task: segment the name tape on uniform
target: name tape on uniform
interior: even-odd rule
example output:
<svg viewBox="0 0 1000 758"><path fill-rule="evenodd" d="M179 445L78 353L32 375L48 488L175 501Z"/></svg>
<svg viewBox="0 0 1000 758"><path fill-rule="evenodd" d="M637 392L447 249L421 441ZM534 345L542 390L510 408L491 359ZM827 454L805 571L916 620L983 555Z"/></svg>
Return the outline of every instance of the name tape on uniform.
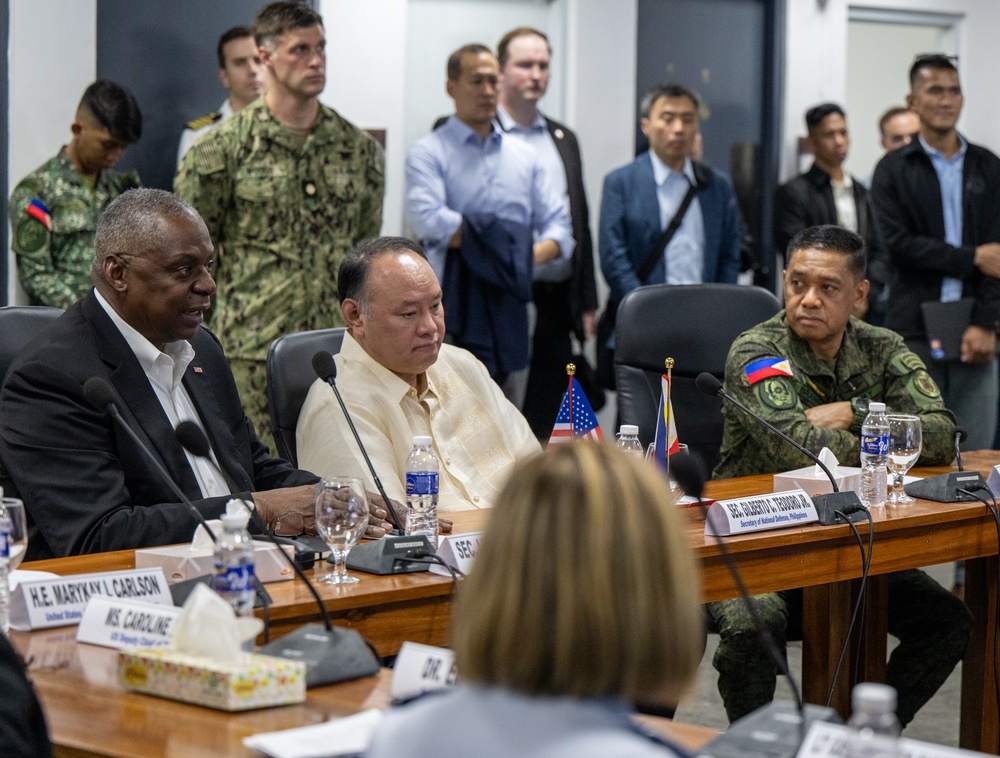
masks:
<svg viewBox="0 0 1000 758"><path fill-rule="evenodd" d="M705 529L705 535L724 536L804 525L818 521L818 515L811 499L802 488L775 493L735 499L717 501L709 508Z"/></svg>
<svg viewBox="0 0 1000 758"><path fill-rule="evenodd" d="M446 563L464 574L468 573L471 569L478 550L479 543L483 533L484 532L469 532L456 535L447 535L440 537L437 555ZM429 568L430 572L445 576L451 575L443 566L432 564Z"/></svg>
<svg viewBox="0 0 1000 758"><path fill-rule="evenodd" d="M451 649L432 646L406 641L402 646L394 664L390 690L391 697L396 700L407 700L429 691L452 687L456 683L457 675L454 663L454 653Z"/></svg>
<svg viewBox="0 0 1000 758"><path fill-rule="evenodd" d="M84 609L92 597L101 596L123 599L131 599L172 606L173 602L162 567L86 574L52 578L29 579L21 582L12 594L10 617L11 628L22 631L77 624L81 621Z"/></svg>
<svg viewBox="0 0 1000 758"><path fill-rule="evenodd" d="M76 637L76 641L118 649L151 648L168 646L173 623L181 612L182 608L132 600L111 598L103 596L95 596L86 604Z"/></svg>

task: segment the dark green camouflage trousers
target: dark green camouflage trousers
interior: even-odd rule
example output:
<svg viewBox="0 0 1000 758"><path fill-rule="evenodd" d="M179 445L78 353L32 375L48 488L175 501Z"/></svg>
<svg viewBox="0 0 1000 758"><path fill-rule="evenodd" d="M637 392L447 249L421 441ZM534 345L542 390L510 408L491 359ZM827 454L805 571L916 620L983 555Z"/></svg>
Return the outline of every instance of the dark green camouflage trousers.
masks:
<svg viewBox="0 0 1000 758"><path fill-rule="evenodd" d="M904 727L938 689L964 655L970 636L973 619L966 605L920 569L912 569L888 575L888 631L900 641L891 654L887 666L886 680L898 693L897 716ZM721 640L712 662L719 674L718 687L731 722L772 701L774 695L777 667L760 640L742 600L732 599L707 604L708 612L717 625ZM751 600L783 655L787 639L801 639L802 589L753 596Z"/></svg>

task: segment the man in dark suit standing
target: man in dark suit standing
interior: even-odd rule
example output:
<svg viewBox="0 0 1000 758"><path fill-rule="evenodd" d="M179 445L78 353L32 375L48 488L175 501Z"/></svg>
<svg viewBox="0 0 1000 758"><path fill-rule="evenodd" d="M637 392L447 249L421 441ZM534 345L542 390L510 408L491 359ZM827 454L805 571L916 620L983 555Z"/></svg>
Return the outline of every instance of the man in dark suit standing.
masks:
<svg viewBox="0 0 1000 758"><path fill-rule="evenodd" d="M534 270L533 299L536 314L530 370L523 412L537 437L549 436L567 384L565 367L574 354L571 336L575 335L581 343L595 335L597 299L588 206L583 183L581 153L576 135L566 126L542 114L537 103L546 93L549 82L551 49L547 38L539 29L520 27L506 33L498 43L497 55L500 68L497 119L504 131L522 139L534 147L551 183L568 201L575 247L571 258L536 265Z"/></svg>
<svg viewBox="0 0 1000 758"><path fill-rule="evenodd" d="M212 273L215 252L204 222L190 205L166 191L149 189L128 191L110 204L97 224L93 270L94 289L56 321L16 358L0 394L0 459L6 472L5 489L13 487L24 501L31 528L27 558L37 559L190 541L197 522L134 443L104 409L91 406L83 385L92 376L104 380L122 415L205 518L220 517L232 495L252 503L260 520L270 528L286 513L297 513L312 531L316 476L270 456L244 413L228 363L217 338L201 325L216 288ZM204 429L214 458L236 485L236 493L207 461L185 452L172 432L181 420L193 421Z"/></svg>
<svg viewBox="0 0 1000 758"><path fill-rule="evenodd" d="M699 126L699 98L693 91L676 84L662 84L651 89L642 100L640 127L649 140L650 150L639 155L633 162L610 173L604 181L599 227L599 248L602 270L611 289L610 302L616 304L635 287L653 283L690 284L714 282L735 283L740 268L740 220L732 183L726 174L690 158ZM677 215L691 186L696 192L666 248L658 251L662 232ZM656 260L643 277L647 261Z"/></svg>

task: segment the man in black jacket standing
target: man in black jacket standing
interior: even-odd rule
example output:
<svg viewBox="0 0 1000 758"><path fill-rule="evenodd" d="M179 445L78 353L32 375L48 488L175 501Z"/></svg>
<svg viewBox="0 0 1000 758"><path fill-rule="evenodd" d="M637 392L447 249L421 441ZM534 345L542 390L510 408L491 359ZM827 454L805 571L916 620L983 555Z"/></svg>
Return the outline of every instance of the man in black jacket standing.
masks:
<svg viewBox="0 0 1000 758"><path fill-rule="evenodd" d="M507 32L498 43L497 54L500 69L497 119L504 131L519 137L534 147L551 183L567 198L575 246L572 258L535 266L533 303L536 313L529 378L523 412L537 437L548 438L567 385L565 366L573 357L571 335L575 334L581 343L595 335L597 299L588 206L583 183L581 154L576 135L566 126L542 114L537 103L545 95L549 83L551 51L547 37L537 29L521 27Z"/></svg>
<svg viewBox="0 0 1000 758"><path fill-rule="evenodd" d="M969 143L955 128L964 102L958 74L952 58L944 55L919 56L910 69L911 90L906 103L920 118L920 132L909 145L887 154L876 167L872 188L879 230L889 250L894 271L886 325L903 336L911 350L921 357L958 421L968 429L967 449L992 448L996 424L998 392L996 337L1000 311L1000 159L985 148ZM921 307L924 303L961 301L971 301L971 315L962 332L958 358L949 359L929 337Z"/></svg>
<svg viewBox="0 0 1000 758"><path fill-rule="evenodd" d="M877 325L884 323L885 303L882 294L888 281L888 254L878 234L871 197L862 182L842 169L850 144L845 112L835 103L823 103L808 110L805 116L808 138L815 160L809 171L780 186L774 195L773 234L776 247L783 255L792 238L805 228L822 225L837 225L858 233L864 241L868 260L866 276L870 283L866 307L853 314Z"/></svg>

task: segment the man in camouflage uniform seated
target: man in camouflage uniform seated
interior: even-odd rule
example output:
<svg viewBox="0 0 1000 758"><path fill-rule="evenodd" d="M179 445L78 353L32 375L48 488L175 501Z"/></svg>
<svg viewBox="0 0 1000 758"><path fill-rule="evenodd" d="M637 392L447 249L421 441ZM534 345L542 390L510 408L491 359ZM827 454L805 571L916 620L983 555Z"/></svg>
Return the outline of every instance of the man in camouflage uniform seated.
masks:
<svg viewBox="0 0 1000 758"><path fill-rule="evenodd" d="M139 140L142 128L141 112L132 94L116 83L99 79L85 90L71 126L72 138L56 155L20 181L12 193L8 207L12 232L11 246L16 255L19 278L33 305L47 305L66 308L87 293L91 286L91 266L94 256L94 235L98 218L109 203L123 192L141 186L137 172L119 173L111 169L129 145Z"/></svg>
<svg viewBox="0 0 1000 758"><path fill-rule="evenodd" d="M788 246L784 276L785 310L738 337L727 358L725 386L732 395L817 454L826 446L846 465L859 465L859 433L870 400L886 402L888 411L919 415L923 429L922 465L945 465L954 457L950 437L955 421L922 363L895 332L865 324L850 314L868 295L865 254L860 236L837 226L809 227L795 236ZM888 575L888 631L901 641L887 662L887 682L898 690L898 718L904 726L943 683L965 652L973 620L966 606L924 572L914 569ZM773 699L776 667L759 637L741 599L710 603L707 609L719 628L721 642L712 662L719 673L718 685L730 720L738 719ZM713 475L717 478L779 472L810 465L810 460L736 408L724 404L724 432L720 462ZM792 590L755 596L751 599L782 652L787 639L801 638L802 590ZM760 372L761 360L769 369Z"/></svg>
<svg viewBox="0 0 1000 758"><path fill-rule="evenodd" d="M306 4L280 1L261 8L252 25L266 79L265 95L204 136L183 158L175 181L175 191L199 211L217 248L216 280L219 288L209 322L224 342L246 413L262 438L269 427L264 362L270 342L285 333L343 325L337 295L337 274L342 257L360 240L380 234L384 179L383 152L373 139L318 100L325 85L325 39L321 16Z"/></svg>

